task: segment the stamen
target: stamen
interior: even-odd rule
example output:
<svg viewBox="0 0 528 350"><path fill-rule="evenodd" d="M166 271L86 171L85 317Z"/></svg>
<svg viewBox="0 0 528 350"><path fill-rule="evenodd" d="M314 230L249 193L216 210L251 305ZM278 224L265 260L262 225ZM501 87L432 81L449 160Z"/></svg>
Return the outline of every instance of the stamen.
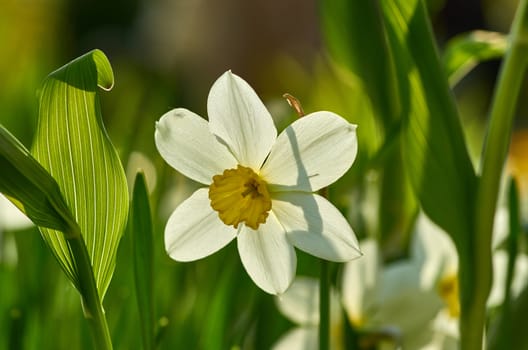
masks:
<svg viewBox="0 0 528 350"><path fill-rule="evenodd" d="M438 293L445 303L447 307L450 316L454 318L458 318L460 314L459 294L458 287L458 279L456 274L448 276L444 278L439 282L438 289Z"/></svg>
<svg viewBox="0 0 528 350"><path fill-rule="evenodd" d="M232 225L237 229L239 223L243 222L249 227L256 230L260 224L265 223L271 208L271 199L265 182L250 168L239 165L236 169L227 169L220 175L215 175L212 183L209 188L209 198L211 201L211 207L218 212L221 220L227 225Z"/></svg>

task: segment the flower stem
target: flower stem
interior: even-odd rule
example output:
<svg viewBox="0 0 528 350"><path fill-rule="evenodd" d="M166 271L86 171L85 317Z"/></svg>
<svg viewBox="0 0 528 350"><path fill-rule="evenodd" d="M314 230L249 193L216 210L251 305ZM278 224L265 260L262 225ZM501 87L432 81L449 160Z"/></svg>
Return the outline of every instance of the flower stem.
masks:
<svg viewBox="0 0 528 350"><path fill-rule="evenodd" d="M491 287L491 243L492 229L501 175L509 144L517 99L528 61L528 21L527 0L520 1L510 34L510 46L504 59L497 86L492 103L487 138L485 142L481 167L481 174L475 204L474 246L475 257L474 264L476 273L473 300L462 315L461 324L461 349L478 350L482 349L482 337L485 320L485 304Z"/></svg>
<svg viewBox="0 0 528 350"><path fill-rule="evenodd" d="M319 306L320 315L319 330L319 350L329 350L329 320L330 316L329 303L329 272L328 274L329 266L329 262L322 260L320 262L320 283Z"/></svg>
<svg viewBox="0 0 528 350"><path fill-rule="evenodd" d="M79 233L72 236L72 238L66 239L74 257L79 276L79 285L77 286L81 295L84 314L90 326L94 342L94 348L102 350L112 350L112 344L110 334L97 288L90 259L81 234Z"/></svg>

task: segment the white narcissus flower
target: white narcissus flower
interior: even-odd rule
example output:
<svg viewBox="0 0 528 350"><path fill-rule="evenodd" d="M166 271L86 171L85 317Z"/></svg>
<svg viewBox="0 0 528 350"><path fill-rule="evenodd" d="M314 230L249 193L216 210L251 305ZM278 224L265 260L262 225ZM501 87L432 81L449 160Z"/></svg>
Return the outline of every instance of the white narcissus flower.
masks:
<svg viewBox="0 0 528 350"><path fill-rule="evenodd" d="M380 248L375 240L369 239L361 242L361 248L364 254L363 258L355 263L347 263L343 272L342 287L342 301L350 323L358 330L374 335L372 342L381 339L390 344L388 348L400 348L408 350L421 349L433 336L430 325L442 304L440 299L434 291L424 287L421 277L420 265L412 258L399 261L383 266L381 260Z"/></svg>
<svg viewBox="0 0 528 350"><path fill-rule="evenodd" d="M345 349L345 342L343 333L344 325L341 315L339 299L342 303L348 320L361 335L359 345L364 344L366 349L375 345L386 345L389 349L402 348L408 350L418 350L432 338L431 324L436 314L443 304L434 291L423 289L420 282L420 271L414 263L409 260L390 264L382 267L377 242L371 239L367 239L359 243L364 256L360 260L347 263L343 272L341 299L335 293L331 293L331 350ZM273 350L292 349L317 349L318 339L318 310L319 292L317 279L297 278L291 287L282 295L276 298L277 305L282 314L300 326L290 331L278 340Z"/></svg>
<svg viewBox="0 0 528 350"><path fill-rule="evenodd" d="M455 247L449 236L440 228L428 219L425 215L421 215L418 220L413 247L413 251L417 261L422 261L422 280L425 287L436 291L443 301L444 305L435 318L433 325L435 336L427 349L458 349L460 307L459 303L458 274L458 258ZM507 236L507 220L508 212L504 207L496 211L492 245L493 281L486 307L491 308L501 305L504 300L504 287L506 279L508 258L506 252L497 248ZM516 258L511 291L514 296L518 295L526 285L528 278L528 256L520 252Z"/></svg>
<svg viewBox="0 0 528 350"><path fill-rule="evenodd" d="M179 261L191 261L205 257L217 251L236 238L239 254L244 267L255 283L266 292L275 294L284 292L292 282L296 268L295 247L323 259L339 262L349 261L361 255L355 235L343 215L327 200L314 192L336 181L350 168L356 156L357 149L356 127L332 112L315 112L295 121L278 136L271 116L255 92L244 80L228 71L215 82L210 91L207 104L209 122L190 111L182 108L175 109L163 115L156 125L155 139L158 150L167 163L184 175L207 186L196 191L175 210L169 219L165 231L165 248L172 259Z"/></svg>
<svg viewBox="0 0 528 350"><path fill-rule="evenodd" d="M418 218L411 246L410 258L382 266L379 249L376 241L367 238L359 243L364 256L360 260L347 263L343 272L341 295L342 303L349 321L354 328L368 337L369 333L376 336L372 338L373 343L385 336L392 339L392 344L387 344L390 349L399 348L407 350L454 350L459 348L459 324L460 308L458 298L458 258L455 247L449 236L422 214ZM274 349L316 349L318 344L317 331L318 289L317 280L313 279L310 283L296 280L290 289L276 301L281 313L300 326L289 332L276 343ZM507 211L500 209L496 216L493 240L493 257L494 279L487 305L490 309L503 303L508 258L506 252L497 249L507 233L504 227ZM512 282L512 295L518 295L525 287L528 280L528 257L521 252L516 258L514 278ZM331 329L342 329L341 318L333 317L331 321ZM332 350L342 349L342 340L333 339Z"/></svg>
<svg viewBox="0 0 528 350"><path fill-rule="evenodd" d="M319 302L319 280L310 277L298 276L294 281L290 288L283 294L276 297L275 300L278 308L281 313L299 326L289 331L274 344L273 350L318 350ZM343 328L343 320L337 292L332 287L330 290L330 349L335 350L344 349L344 340L342 332Z"/></svg>

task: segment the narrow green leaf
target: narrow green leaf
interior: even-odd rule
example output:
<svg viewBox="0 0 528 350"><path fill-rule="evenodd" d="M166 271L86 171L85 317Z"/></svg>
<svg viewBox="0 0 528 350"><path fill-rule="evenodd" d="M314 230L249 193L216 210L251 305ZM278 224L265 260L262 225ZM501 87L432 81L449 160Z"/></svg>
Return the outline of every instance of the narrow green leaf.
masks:
<svg viewBox="0 0 528 350"><path fill-rule="evenodd" d="M413 189L427 215L452 236L463 258L471 260L471 234L476 176L469 157L454 100L449 88L443 67L440 62L425 8L421 0L370 1L362 2L339 0L322 0L322 8L325 37L333 57L362 79L376 110L389 116L377 116L386 130L391 130L403 122L401 139L395 138L395 144L401 147L403 163ZM398 152L390 152L388 162L393 165L399 156ZM389 193L389 198L400 195ZM412 209L412 199L407 208ZM390 222L385 227L394 226ZM398 184L389 184L394 188ZM413 210L404 211L412 214Z"/></svg>
<svg viewBox="0 0 528 350"><path fill-rule="evenodd" d="M504 285L504 301L498 315L491 324L488 336L488 349L492 350L501 349L525 349L528 339L525 335L515 331L516 324L522 324L527 315L524 310L520 319L517 307L523 300L513 300L511 288L515 272L515 264L518 254L519 246L519 239L521 232L521 225L519 205L519 195L516 182L514 178L510 178L508 189L509 229L509 233L506 246L508 253L508 262L505 282ZM526 298L527 294L525 290L518 298ZM526 305L526 299L523 303ZM525 342L524 346L520 345Z"/></svg>
<svg viewBox="0 0 528 350"><path fill-rule="evenodd" d="M522 291L517 298L511 301L511 305L509 307L510 313L507 320L508 328L503 327L499 330L499 334L491 334L492 337L488 346L487 344L487 349L492 350L517 349L528 349L528 335L526 331L526 316L528 313L528 285ZM509 344L509 347L504 347L504 344ZM504 337L510 337L505 339Z"/></svg>
<svg viewBox="0 0 528 350"><path fill-rule="evenodd" d="M134 261L134 270L136 293L136 297L139 311L140 325L142 329L143 346L145 350L154 349L155 327L155 321L153 295L153 238L151 216L148 193L145 178L143 172L138 172L135 179L130 218L130 228L132 236L132 241Z"/></svg>
<svg viewBox="0 0 528 350"><path fill-rule="evenodd" d="M381 195L378 212L379 212L379 237L386 259L396 259L401 257L402 252L407 252L411 235L414 228L415 220L419 209L419 205L417 197L413 190L407 173L403 167L404 165L401 152L401 139L399 136L397 141L393 143L393 149L388 150L383 165L380 182L381 191Z"/></svg>
<svg viewBox="0 0 528 350"><path fill-rule="evenodd" d="M90 258L99 295L102 300L110 282L114 270L117 247L124 230L128 211L128 195L125 174L116 151L112 145L103 126L98 96L96 92L98 86L109 90L113 84L113 76L110 64L104 54L98 50L94 50L76 59L49 75L45 81L41 92L39 108L39 118L32 151L33 155L50 173L56 180L80 228ZM41 229L42 234L69 278L79 288L78 272L70 249L60 233L49 229Z"/></svg>
<svg viewBox="0 0 528 350"><path fill-rule="evenodd" d="M462 321L461 334L466 333L465 339L461 339L462 348L480 348L482 343L482 331L486 316L483 310L486 302L492 281L492 257L491 248L493 223L498 196L501 176L504 163L506 159L509 146L517 102L528 67L528 0L521 0L518 5L511 28L509 36L509 46L502 63L492 101L486 138L483 147L481 163L481 173L475 198L474 230L475 234L472 248L474 249L474 268L472 272L475 292L472 299L475 306L467 319ZM470 332L476 328L481 332Z"/></svg>
<svg viewBox="0 0 528 350"><path fill-rule="evenodd" d="M519 202L519 193L517 183L515 179L511 178L509 183L508 194L509 216L509 234L507 242L508 259L507 276L504 288L505 299L504 304L508 304L511 299L511 292L515 269L515 263L519 250L518 244L521 231L521 218Z"/></svg>
<svg viewBox="0 0 528 350"><path fill-rule="evenodd" d="M44 168L34 159L26 148L0 124L0 170L0 192L3 193L37 225L61 231L68 235L78 232L77 225L64 199L56 182Z"/></svg>
<svg viewBox="0 0 528 350"><path fill-rule="evenodd" d="M472 199L475 191L476 177L470 161L453 97L450 92L444 73L439 60L424 5L418 0L381 1L392 55L398 68L398 86L400 91L404 124L403 133L403 158L413 186L426 213L440 226L452 235L459 249L463 244L469 249L468 237L472 225L473 209Z"/></svg>
<svg viewBox="0 0 528 350"><path fill-rule="evenodd" d="M451 86L455 85L479 63L489 60L501 58L505 53L507 46L507 36L501 33L478 30L459 35L449 40L443 55L444 66Z"/></svg>

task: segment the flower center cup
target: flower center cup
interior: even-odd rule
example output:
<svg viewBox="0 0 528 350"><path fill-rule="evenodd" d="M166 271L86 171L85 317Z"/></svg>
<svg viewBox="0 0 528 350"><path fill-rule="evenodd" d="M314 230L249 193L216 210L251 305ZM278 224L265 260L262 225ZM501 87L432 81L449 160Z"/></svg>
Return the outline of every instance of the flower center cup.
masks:
<svg viewBox="0 0 528 350"><path fill-rule="evenodd" d="M449 275L441 280L438 286L438 293L445 303L447 307L448 311L450 317L454 318L458 318L460 314L460 307L458 293L459 295L458 286L458 279L456 275Z"/></svg>
<svg viewBox="0 0 528 350"><path fill-rule="evenodd" d="M221 220L227 225L231 225L238 229L239 223L243 222L249 227L256 230L260 224L265 223L271 208L271 199L265 182L250 168L238 165L236 169L227 169L220 175L213 176L213 182L209 188L209 198L211 202L211 207L218 212Z"/></svg>

